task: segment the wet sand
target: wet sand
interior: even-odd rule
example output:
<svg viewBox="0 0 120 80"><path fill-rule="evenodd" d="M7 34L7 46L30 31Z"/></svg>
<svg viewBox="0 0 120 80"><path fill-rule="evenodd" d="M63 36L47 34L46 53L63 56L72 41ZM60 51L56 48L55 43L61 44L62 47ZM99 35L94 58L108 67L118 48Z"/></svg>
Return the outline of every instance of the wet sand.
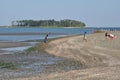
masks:
<svg viewBox="0 0 120 80"><path fill-rule="evenodd" d="M35 50L32 50L20 51L8 53L9 52L11 51L0 50L0 79L4 80L8 80L12 79L11 80L15 79L16 80L16 78L24 78L32 76L39 74L43 74L43 73L45 74L57 72L64 71L68 71L72 69L74 69L75 71L76 68L79 69L81 68L79 62L77 62L78 64L72 64L72 65L69 63L73 62L73 63L77 61L75 61L70 59L68 59L59 57L49 54L42 49L39 48L42 48L40 44L41 43L39 43L34 46L34 47L39 49ZM28 46L29 44L26 42L1 42L0 48L8 48L24 46ZM2 67L5 65L1 65L4 63L10 64L14 64L17 66L15 66L16 68L14 69ZM74 65L76 65L79 67L77 67ZM4 51L4 55L3 53Z"/></svg>
<svg viewBox="0 0 120 80"><path fill-rule="evenodd" d="M109 32L114 34L118 37L117 38L113 40L107 39L105 39L104 33L98 33L87 35L87 37L88 41L86 42L82 41L83 36L76 36L64 38L58 39L51 41L48 43L48 47L44 50L48 53L55 56L64 58L77 61L83 66L84 66L84 68L75 70L65 71L64 70L59 72L55 72L46 74L39 74L27 77L28 78L17 78L13 80L119 80L120 78L120 43L120 36L119 38L120 32Z"/></svg>
<svg viewBox="0 0 120 80"><path fill-rule="evenodd" d="M6 48L17 47L28 46L32 45L26 42L0 42L0 48Z"/></svg>

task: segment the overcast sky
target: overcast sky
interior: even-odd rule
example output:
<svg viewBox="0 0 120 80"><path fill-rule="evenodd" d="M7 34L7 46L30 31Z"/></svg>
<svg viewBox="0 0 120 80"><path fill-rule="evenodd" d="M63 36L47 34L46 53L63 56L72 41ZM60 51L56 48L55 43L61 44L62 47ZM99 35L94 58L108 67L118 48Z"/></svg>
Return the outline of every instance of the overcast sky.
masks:
<svg viewBox="0 0 120 80"><path fill-rule="evenodd" d="M11 21L18 20L23 20L27 19L27 20L31 19L36 20L40 20L53 19L57 20L68 19L79 20L85 23L87 27L120 27L120 0L0 0L0 26L7 25L11 25Z"/></svg>

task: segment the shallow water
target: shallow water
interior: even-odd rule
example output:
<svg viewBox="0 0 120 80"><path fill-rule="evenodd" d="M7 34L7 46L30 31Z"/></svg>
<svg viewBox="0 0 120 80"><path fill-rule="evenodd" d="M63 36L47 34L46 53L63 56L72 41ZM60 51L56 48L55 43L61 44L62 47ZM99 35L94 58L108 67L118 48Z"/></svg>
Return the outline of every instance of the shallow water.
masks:
<svg viewBox="0 0 120 80"><path fill-rule="evenodd" d="M31 47L35 46L37 43L40 43L38 42L25 42L31 45L29 46L24 46L16 47L4 48L0 48L0 50L2 50L4 51L0 53L1 54L15 54L15 53L24 51ZM4 42L5 42L5 41L4 40Z"/></svg>
<svg viewBox="0 0 120 80"><path fill-rule="evenodd" d="M24 46L22 47L17 47L5 48L0 48L0 50L13 51L17 52L18 51L23 51L31 47L32 46Z"/></svg>
<svg viewBox="0 0 120 80"><path fill-rule="evenodd" d="M50 34L48 38L54 38L63 36L72 35L83 34L85 32L89 33L93 33L94 31L94 29L90 29L78 28L0 28L0 34L3 33L9 33L7 34L12 33L16 35L0 35L0 41L22 41L33 40L44 39L44 38L47 32L48 33L53 33L55 34ZM14 33L42 33L37 35L38 34L34 35L17 35ZM43 33L45 34L41 34Z"/></svg>

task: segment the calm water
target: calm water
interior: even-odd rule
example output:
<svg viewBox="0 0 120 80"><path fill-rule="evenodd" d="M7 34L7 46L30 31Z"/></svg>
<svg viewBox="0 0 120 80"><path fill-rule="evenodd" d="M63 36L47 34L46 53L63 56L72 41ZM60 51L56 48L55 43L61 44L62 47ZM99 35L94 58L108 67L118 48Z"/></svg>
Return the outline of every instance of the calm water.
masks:
<svg viewBox="0 0 120 80"><path fill-rule="evenodd" d="M54 38L63 36L72 35L82 34L86 31L89 35L89 33L93 33L94 31L94 29L88 29L74 28L0 28L0 33L27 33L31 32L35 33L33 32L42 33L57 33L55 34L49 35L48 39L49 38ZM43 39L45 36L45 34L42 34L38 35L0 35L0 41L19 41L34 40Z"/></svg>

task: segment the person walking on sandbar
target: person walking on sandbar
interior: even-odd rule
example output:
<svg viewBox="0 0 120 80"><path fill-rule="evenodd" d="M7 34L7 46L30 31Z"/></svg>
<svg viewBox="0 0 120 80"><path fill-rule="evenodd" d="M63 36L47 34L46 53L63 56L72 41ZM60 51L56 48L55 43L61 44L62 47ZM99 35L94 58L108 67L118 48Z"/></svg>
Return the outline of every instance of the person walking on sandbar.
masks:
<svg viewBox="0 0 120 80"><path fill-rule="evenodd" d="M87 41L86 33L88 32L84 32L83 41L84 41L88 42Z"/></svg>

